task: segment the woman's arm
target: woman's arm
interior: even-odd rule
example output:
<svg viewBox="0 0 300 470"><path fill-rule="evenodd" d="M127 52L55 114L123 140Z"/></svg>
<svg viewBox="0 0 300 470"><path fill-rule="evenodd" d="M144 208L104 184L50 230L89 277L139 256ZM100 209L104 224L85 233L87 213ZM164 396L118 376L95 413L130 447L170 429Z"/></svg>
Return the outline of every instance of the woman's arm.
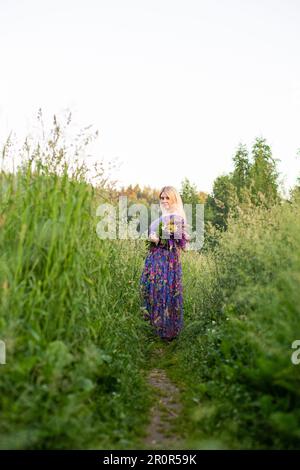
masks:
<svg viewBox="0 0 300 470"><path fill-rule="evenodd" d="M159 238L155 232L151 232L148 238L149 238L150 241L156 243L156 245L159 241Z"/></svg>

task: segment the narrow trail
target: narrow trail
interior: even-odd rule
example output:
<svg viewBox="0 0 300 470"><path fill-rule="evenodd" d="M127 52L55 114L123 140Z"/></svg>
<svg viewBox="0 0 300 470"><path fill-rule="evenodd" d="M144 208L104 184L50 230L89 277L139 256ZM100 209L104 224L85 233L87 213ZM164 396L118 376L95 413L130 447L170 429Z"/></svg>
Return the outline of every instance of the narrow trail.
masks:
<svg viewBox="0 0 300 470"><path fill-rule="evenodd" d="M166 353L168 346L157 346L153 352L151 359L153 366L148 374L148 382L153 390L155 400L150 412L150 421L146 433L147 433L143 443L146 449L184 449L184 436L180 435L178 427L178 422L182 409L182 405L180 399L180 391L176 385L169 379L165 370L160 365L160 361Z"/></svg>

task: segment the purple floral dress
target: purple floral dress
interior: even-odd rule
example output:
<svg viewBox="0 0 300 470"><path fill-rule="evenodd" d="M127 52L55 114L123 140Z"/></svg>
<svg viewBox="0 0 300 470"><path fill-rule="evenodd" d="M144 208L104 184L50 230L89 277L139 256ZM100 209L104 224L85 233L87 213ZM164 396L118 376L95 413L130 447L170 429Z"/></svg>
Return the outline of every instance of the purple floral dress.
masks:
<svg viewBox="0 0 300 470"><path fill-rule="evenodd" d="M176 214L167 214L162 216L151 224L149 230L149 234L154 232L159 238L158 244L148 242L149 251L146 258L144 268L140 280L141 301L144 313L144 319L148 321L154 327L155 333L163 339L171 340L177 336L183 327L183 302L182 279L182 270L180 258L180 251L185 249L188 241L188 235L186 231L183 218Z"/></svg>

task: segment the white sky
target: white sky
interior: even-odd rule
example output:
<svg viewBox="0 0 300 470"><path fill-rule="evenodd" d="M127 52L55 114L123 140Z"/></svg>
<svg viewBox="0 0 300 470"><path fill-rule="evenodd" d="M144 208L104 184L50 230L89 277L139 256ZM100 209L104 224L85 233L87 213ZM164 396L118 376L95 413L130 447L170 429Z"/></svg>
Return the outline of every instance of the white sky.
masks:
<svg viewBox="0 0 300 470"><path fill-rule="evenodd" d="M202 191L211 191L214 178L233 169L232 157L239 141L246 143L250 151L255 136L264 135L272 148L274 157L282 160L278 165L287 190L300 174L300 158L295 157L300 140L300 0L20 0L0 0L0 135L2 140L12 128L16 132L29 129L40 106L49 117L65 108L70 108L81 126L92 124L99 130L96 157L111 160L117 157L123 164L116 175L123 184L136 183L158 187L169 184L179 187L185 175Z"/></svg>

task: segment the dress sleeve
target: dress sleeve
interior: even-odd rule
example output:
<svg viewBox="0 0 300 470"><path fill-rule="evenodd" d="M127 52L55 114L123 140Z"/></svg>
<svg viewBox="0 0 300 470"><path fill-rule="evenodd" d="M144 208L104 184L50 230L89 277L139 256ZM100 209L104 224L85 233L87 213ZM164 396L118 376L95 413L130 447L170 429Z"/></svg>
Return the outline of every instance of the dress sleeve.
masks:
<svg viewBox="0 0 300 470"><path fill-rule="evenodd" d="M178 244L180 248L184 251L187 249L190 238L189 234L188 233L187 226L185 223L184 219L180 216L180 219L178 219L177 224L179 228L179 233L180 237L178 240Z"/></svg>
<svg viewBox="0 0 300 470"><path fill-rule="evenodd" d="M148 230L148 235L149 235L154 232L155 233L159 232L158 231L159 223L161 219L161 217L158 218L151 223Z"/></svg>

